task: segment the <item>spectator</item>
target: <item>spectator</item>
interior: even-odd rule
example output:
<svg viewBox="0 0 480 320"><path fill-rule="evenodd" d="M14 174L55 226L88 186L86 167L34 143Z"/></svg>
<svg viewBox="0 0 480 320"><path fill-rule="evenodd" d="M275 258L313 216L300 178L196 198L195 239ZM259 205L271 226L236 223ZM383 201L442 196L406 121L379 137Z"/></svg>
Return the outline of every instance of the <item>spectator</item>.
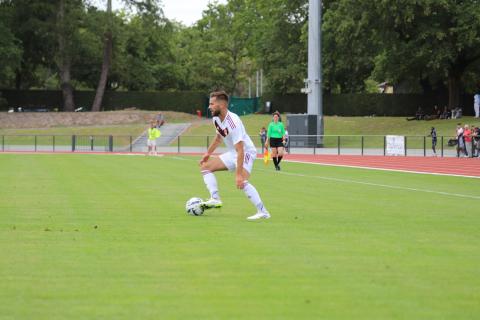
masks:
<svg viewBox="0 0 480 320"><path fill-rule="evenodd" d="M452 110L452 114L451 118L454 119L458 119L462 117L462 109L459 107L457 107Z"/></svg>
<svg viewBox="0 0 480 320"><path fill-rule="evenodd" d="M423 120L425 116L425 112L423 110L421 106L417 109L415 116L416 117L411 118L407 118L407 121L418 120Z"/></svg>
<svg viewBox="0 0 480 320"><path fill-rule="evenodd" d="M429 120L440 119L442 113L440 109L439 109L437 105L434 105L433 110L431 115L429 115L425 116L425 120Z"/></svg>
<svg viewBox="0 0 480 320"><path fill-rule="evenodd" d="M472 132L470 129L468 124L465 124L463 132L463 135L465 143L465 152L466 156L471 155L472 153Z"/></svg>
<svg viewBox="0 0 480 320"><path fill-rule="evenodd" d="M445 106L442 113L440 117L440 119L450 119L451 117L451 110L446 106Z"/></svg>
<svg viewBox="0 0 480 320"><path fill-rule="evenodd" d="M463 129L460 122L459 124L458 122L456 130L457 149L457 157L460 157L461 152L462 153L466 156L467 156L465 146L465 141L463 135Z"/></svg>
<svg viewBox="0 0 480 320"><path fill-rule="evenodd" d="M288 130L285 130L285 140L284 144L286 152L289 153L289 137Z"/></svg>
<svg viewBox="0 0 480 320"><path fill-rule="evenodd" d="M267 135L267 133L265 127L262 127L259 133L262 149L262 153L264 153L264 146L266 141Z"/></svg>
<svg viewBox="0 0 480 320"><path fill-rule="evenodd" d="M156 140L158 138L162 135L161 134L160 130L156 127L156 122L152 121L150 127L147 131L148 139L147 141L148 151L146 155L157 155Z"/></svg>
<svg viewBox="0 0 480 320"><path fill-rule="evenodd" d="M432 148L434 156L437 156L436 151L437 139L437 135L435 127L431 127L431 131L429 135L428 136L432 138Z"/></svg>
<svg viewBox="0 0 480 320"><path fill-rule="evenodd" d="M417 110L416 114L415 116L417 120L423 120L425 117L425 113L421 107L420 106Z"/></svg>
<svg viewBox="0 0 480 320"><path fill-rule="evenodd" d="M156 117L156 128L159 129L165 122L164 117L162 113L158 113Z"/></svg>
<svg viewBox="0 0 480 320"><path fill-rule="evenodd" d="M434 119L440 119L442 112L438 107L436 104L434 107L433 113Z"/></svg>
<svg viewBox="0 0 480 320"><path fill-rule="evenodd" d="M473 150L475 151L473 155L472 153L472 157L479 157L480 155L480 128L477 126L472 130L473 132L472 136L473 140L474 148Z"/></svg>
<svg viewBox="0 0 480 320"><path fill-rule="evenodd" d="M480 91L478 91L474 96L474 104L475 118L479 118L480 114Z"/></svg>

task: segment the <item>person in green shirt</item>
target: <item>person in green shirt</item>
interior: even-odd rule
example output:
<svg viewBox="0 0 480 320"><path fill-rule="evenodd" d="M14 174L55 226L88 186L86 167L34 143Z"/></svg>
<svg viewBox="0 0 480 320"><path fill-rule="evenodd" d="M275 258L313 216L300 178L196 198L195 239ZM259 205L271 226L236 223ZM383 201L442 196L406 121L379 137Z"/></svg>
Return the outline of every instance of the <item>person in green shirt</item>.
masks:
<svg viewBox="0 0 480 320"><path fill-rule="evenodd" d="M267 148L271 147L272 158L277 171L281 170L279 165L282 159L284 154L285 132L285 128L280 118L280 113L277 111L273 113L273 121L269 124L267 132L267 138L265 143L265 147Z"/></svg>
<svg viewBox="0 0 480 320"><path fill-rule="evenodd" d="M152 121L150 127L147 131L148 139L147 141L148 151L146 155L157 155L156 140L158 138L162 135L161 134L160 130L156 128L156 123Z"/></svg>

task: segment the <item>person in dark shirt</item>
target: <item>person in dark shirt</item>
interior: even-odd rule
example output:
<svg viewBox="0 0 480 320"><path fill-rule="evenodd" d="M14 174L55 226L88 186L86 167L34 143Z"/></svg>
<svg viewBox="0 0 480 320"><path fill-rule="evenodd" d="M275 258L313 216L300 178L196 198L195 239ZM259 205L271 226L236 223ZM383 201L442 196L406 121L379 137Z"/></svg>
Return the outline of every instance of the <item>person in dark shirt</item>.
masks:
<svg viewBox="0 0 480 320"><path fill-rule="evenodd" d="M432 138L432 148L434 156L437 156L436 151L437 139L437 135L435 127L431 127L431 131L429 135L428 136Z"/></svg>

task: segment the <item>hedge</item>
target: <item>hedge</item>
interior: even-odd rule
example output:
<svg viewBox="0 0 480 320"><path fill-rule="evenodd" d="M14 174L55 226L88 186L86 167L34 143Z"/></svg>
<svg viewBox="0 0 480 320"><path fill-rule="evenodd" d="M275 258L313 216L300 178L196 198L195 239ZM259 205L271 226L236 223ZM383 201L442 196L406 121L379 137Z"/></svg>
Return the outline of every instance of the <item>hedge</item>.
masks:
<svg viewBox="0 0 480 320"><path fill-rule="evenodd" d="M338 94L334 95L324 95L323 100L323 115L353 116L368 116L372 115L381 116L413 116L420 105L427 113L433 110L433 106L436 105L443 110L443 107L448 104L448 100L446 96L442 96L423 94ZM277 110L281 112L300 113L307 113L307 95L299 93L300 94L289 94L285 95L267 94L262 97L263 102L271 101L271 111ZM464 115L473 115L473 95L462 95L460 99Z"/></svg>
<svg viewBox="0 0 480 320"><path fill-rule="evenodd" d="M106 91L102 103L102 110L105 111L123 109L133 107L145 110L155 110L176 111L190 113L194 113L198 109L202 110L208 101L207 95L202 92L189 91L175 92L126 92ZM60 112L63 108L62 95L61 91L47 90L2 90L1 93L7 102L7 106L2 107L4 110L9 107L22 107L25 109L48 109L52 110L56 107ZM74 99L76 107L82 107L86 110L90 110L95 96L95 91L74 91Z"/></svg>
<svg viewBox="0 0 480 320"><path fill-rule="evenodd" d="M339 94L335 95L323 95L323 113L327 115L350 116L412 116L420 105L427 113L431 111L434 105L438 105L442 109L447 103L447 97L427 94ZM208 104L208 97L206 92L191 91L173 92L126 92L106 91L103 102L103 110L115 110L133 107L146 110L163 110L193 113L197 110L205 110ZM62 110L62 95L60 91L36 90L1 90L0 95L6 102L0 103L0 110L5 110L10 107L22 107L26 109L41 109L41 108ZM263 107L268 100L272 102L271 111L279 110L280 112L307 113L307 95L299 93L286 95L272 94L266 94L262 97ZM76 106L89 110L93 101L95 93L94 91L75 91L74 96ZM473 95L464 95L460 97L464 115L473 115ZM262 106L259 110L265 110Z"/></svg>

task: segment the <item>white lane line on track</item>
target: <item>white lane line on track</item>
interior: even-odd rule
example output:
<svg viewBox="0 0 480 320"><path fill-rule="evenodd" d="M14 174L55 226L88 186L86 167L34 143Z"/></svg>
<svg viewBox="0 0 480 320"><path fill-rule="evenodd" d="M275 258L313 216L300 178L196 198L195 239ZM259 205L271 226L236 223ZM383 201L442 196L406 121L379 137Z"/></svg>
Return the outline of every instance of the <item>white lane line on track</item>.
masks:
<svg viewBox="0 0 480 320"><path fill-rule="evenodd" d="M385 171L389 171L420 174L432 175L447 176L459 177L470 178L480 179L479 176L464 175L458 174L442 173L426 172L418 171L403 169L395 169L381 168L364 166L360 166L340 164L326 163L314 162L304 161L290 160L286 160L286 162L300 163L305 164L311 164L327 166L345 167L349 168L362 169L374 170Z"/></svg>
<svg viewBox="0 0 480 320"><path fill-rule="evenodd" d="M439 191L424 189L415 188L399 186L383 184L367 182L354 180L335 178L318 176L312 175L308 175L295 173L291 173L283 171L275 172L276 174L281 174L291 176L311 178L329 181L332 181L346 183L351 183L391 189L410 191L417 192L422 192L449 196L465 198L471 199L480 200L480 196L469 195ZM275 171L263 169L256 169L260 171L271 172Z"/></svg>

